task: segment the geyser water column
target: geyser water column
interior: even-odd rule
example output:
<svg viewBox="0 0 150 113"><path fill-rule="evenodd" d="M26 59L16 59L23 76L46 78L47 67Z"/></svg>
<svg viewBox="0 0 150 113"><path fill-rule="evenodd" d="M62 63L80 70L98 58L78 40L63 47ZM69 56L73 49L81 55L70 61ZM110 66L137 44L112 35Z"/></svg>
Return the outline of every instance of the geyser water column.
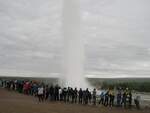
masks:
<svg viewBox="0 0 150 113"><path fill-rule="evenodd" d="M63 27L64 45L64 58L63 67L64 75L62 79L60 79L64 82L62 83L66 86L77 87L79 88L80 87L84 88L87 87L87 83L85 79L83 70L84 68L84 48L83 39L81 36L81 26L80 21L81 23L80 8L80 0L64 0L63 5Z"/></svg>

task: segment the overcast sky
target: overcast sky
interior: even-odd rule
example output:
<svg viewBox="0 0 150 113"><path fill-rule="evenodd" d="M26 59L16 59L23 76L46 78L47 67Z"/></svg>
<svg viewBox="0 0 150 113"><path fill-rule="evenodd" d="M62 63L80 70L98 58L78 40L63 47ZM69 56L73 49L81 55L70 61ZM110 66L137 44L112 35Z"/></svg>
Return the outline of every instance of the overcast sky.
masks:
<svg viewBox="0 0 150 113"><path fill-rule="evenodd" d="M81 0L82 37L84 38L85 50L85 74L92 75L96 75L102 78L104 74L109 77L150 77L150 6L150 0ZM32 75L33 73L40 74L61 73L62 51L63 47L62 24L62 4L63 0L0 0L0 75L12 75L12 71L16 74L21 73L27 73Z"/></svg>

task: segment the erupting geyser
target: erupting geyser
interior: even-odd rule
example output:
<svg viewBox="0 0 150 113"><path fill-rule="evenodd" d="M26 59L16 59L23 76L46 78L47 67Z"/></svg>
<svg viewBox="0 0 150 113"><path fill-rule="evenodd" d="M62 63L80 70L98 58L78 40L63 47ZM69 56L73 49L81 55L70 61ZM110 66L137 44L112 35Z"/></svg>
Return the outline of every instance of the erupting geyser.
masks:
<svg viewBox="0 0 150 113"><path fill-rule="evenodd" d="M63 27L64 45L65 50L64 53L64 65L63 63L64 71L64 75L62 79L61 80L65 86L77 87L80 88L80 87L84 88L88 86L84 76L84 71L83 73L84 66L83 68L84 62L84 48L83 39L81 36L81 27L80 20L81 22L80 15L80 0L64 0L63 9Z"/></svg>

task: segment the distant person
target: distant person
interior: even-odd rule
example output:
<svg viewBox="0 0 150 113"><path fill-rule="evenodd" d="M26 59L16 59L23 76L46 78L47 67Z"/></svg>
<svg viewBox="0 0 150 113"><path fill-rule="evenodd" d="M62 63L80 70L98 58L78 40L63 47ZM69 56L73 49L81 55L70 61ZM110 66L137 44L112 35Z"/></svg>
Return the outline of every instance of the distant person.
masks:
<svg viewBox="0 0 150 113"><path fill-rule="evenodd" d="M32 87L33 92L33 96L35 96L36 98L38 90L38 86L35 82Z"/></svg>
<svg viewBox="0 0 150 113"><path fill-rule="evenodd" d="M28 92L28 81L26 81L23 86L23 90L24 94L26 94L27 96Z"/></svg>
<svg viewBox="0 0 150 113"><path fill-rule="evenodd" d="M60 86L56 85L54 91L55 101L59 101L59 87Z"/></svg>
<svg viewBox="0 0 150 113"><path fill-rule="evenodd" d="M71 89L72 88L68 87L67 92L67 102L69 102L71 97Z"/></svg>
<svg viewBox="0 0 150 113"><path fill-rule="evenodd" d="M15 92L17 89L17 80L15 80L14 82L15 88Z"/></svg>
<svg viewBox="0 0 150 113"><path fill-rule="evenodd" d="M89 91L88 96L88 103L91 104L92 102L92 93L93 92Z"/></svg>
<svg viewBox="0 0 150 113"><path fill-rule="evenodd" d="M121 106L122 104L125 109L126 107L126 97L127 99L126 91L124 91L122 97L122 99Z"/></svg>
<svg viewBox="0 0 150 113"><path fill-rule="evenodd" d="M74 90L74 95L75 97L74 102L77 103L78 93L78 91L76 87Z"/></svg>
<svg viewBox="0 0 150 113"><path fill-rule="evenodd" d="M67 88L63 88L62 93L64 102L67 102Z"/></svg>
<svg viewBox="0 0 150 113"><path fill-rule="evenodd" d="M96 89L94 89L93 92L93 105L96 105Z"/></svg>
<svg viewBox="0 0 150 113"><path fill-rule="evenodd" d="M131 110L132 106L132 95L131 91L130 91L127 97L129 99L128 102L128 106Z"/></svg>
<svg viewBox="0 0 150 113"><path fill-rule="evenodd" d="M39 86L38 91L38 97L40 103L42 101L43 103L44 90L43 86Z"/></svg>
<svg viewBox="0 0 150 113"><path fill-rule="evenodd" d="M52 102L54 99L54 88L52 84L49 89L50 99Z"/></svg>
<svg viewBox="0 0 150 113"><path fill-rule="evenodd" d="M71 103L74 103L75 95L73 88L70 89L71 95Z"/></svg>
<svg viewBox="0 0 150 113"><path fill-rule="evenodd" d="M111 90L109 92L109 105L110 107L114 106L114 99L115 97L114 92L115 91Z"/></svg>
<svg viewBox="0 0 150 113"><path fill-rule="evenodd" d="M88 87L85 92L85 104L88 104L89 96L89 92Z"/></svg>
<svg viewBox="0 0 150 113"><path fill-rule="evenodd" d="M83 104L86 104L86 90L83 90Z"/></svg>
<svg viewBox="0 0 150 113"><path fill-rule="evenodd" d="M130 95L129 92L130 92L128 88L126 88L125 93L126 98L125 101L125 106L123 107L128 108L129 108Z"/></svg>
<svg viewBox="0 0 150 113"><path fill-rule="evenodd" d="M45 100L47 100L49 96L49 89L48 85L46 85L45 90Z"/></svg>
<svg viewBox="0 0 150 113"><path fill-rule="evenodd" d="M82 88L80 88L79 93L79 104L82 104L83 98L83 93Z"/></svg>
<svg viewBox="0 0 150 113"><path fill-rule="evenodd" d="M63 100L62 89L63 88L59 87L59 100L62 101Z"/></svg>
<svg viewBox="0 0 150 113"><path fill-rule="evenodd" d="M100 95L100 99L99 104L103 103L101 104L104 105L104 99L105 95L103 91L102 91Z"/></svg>
<svg viewBox="0 0 150 113"><path fill-rule="evenodd" d="M141 97L140 96L136 96L135 100L134 98L134 102L135 104L137 109L140 109L140 101Z"/></svg>
<svg viewBox="0 0 150 113"><path fill-rule="evenodd" d="M109 92L108 90L105 94L104 106L106 106L107 108L109 101Z"/></svg>
<svg viewBox="0 0 150 113"><path fill-rule="evenodd" d="M121 107L121 99L122 97L121 90L118 90L117 97L117 107Z"/></svg>
<svg viewBox="0 0 150 113"><path fill-rule="evenodd" d="M0 87L4 86L3 85L3 83L1 79L0 81Z"/></svg>
<svg viewBox="0 0 150 113"><path fill-rule="evenodd" d="M2 83L1 86L4 87L4 81L2 79Z"/></svg>

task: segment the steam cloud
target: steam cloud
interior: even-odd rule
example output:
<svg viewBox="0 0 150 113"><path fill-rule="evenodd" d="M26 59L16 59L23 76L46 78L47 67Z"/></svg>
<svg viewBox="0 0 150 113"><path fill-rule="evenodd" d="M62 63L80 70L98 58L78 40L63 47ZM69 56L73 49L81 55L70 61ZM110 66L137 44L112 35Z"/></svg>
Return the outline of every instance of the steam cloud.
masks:
<svg viewBox="0 0 150 113"><path fill-rule="evenodd" d="M78 87L78 88L80 87L84 88L87 87L87 83L83 75L84 75L83 71L84 67L83 68L84 62L84 50L83 39L81 36L80 12L80 0L64 0L63 15L63 24L64 42L64 63L64 75L62 79L60 80L63 80L65 86Z"/></svg>

